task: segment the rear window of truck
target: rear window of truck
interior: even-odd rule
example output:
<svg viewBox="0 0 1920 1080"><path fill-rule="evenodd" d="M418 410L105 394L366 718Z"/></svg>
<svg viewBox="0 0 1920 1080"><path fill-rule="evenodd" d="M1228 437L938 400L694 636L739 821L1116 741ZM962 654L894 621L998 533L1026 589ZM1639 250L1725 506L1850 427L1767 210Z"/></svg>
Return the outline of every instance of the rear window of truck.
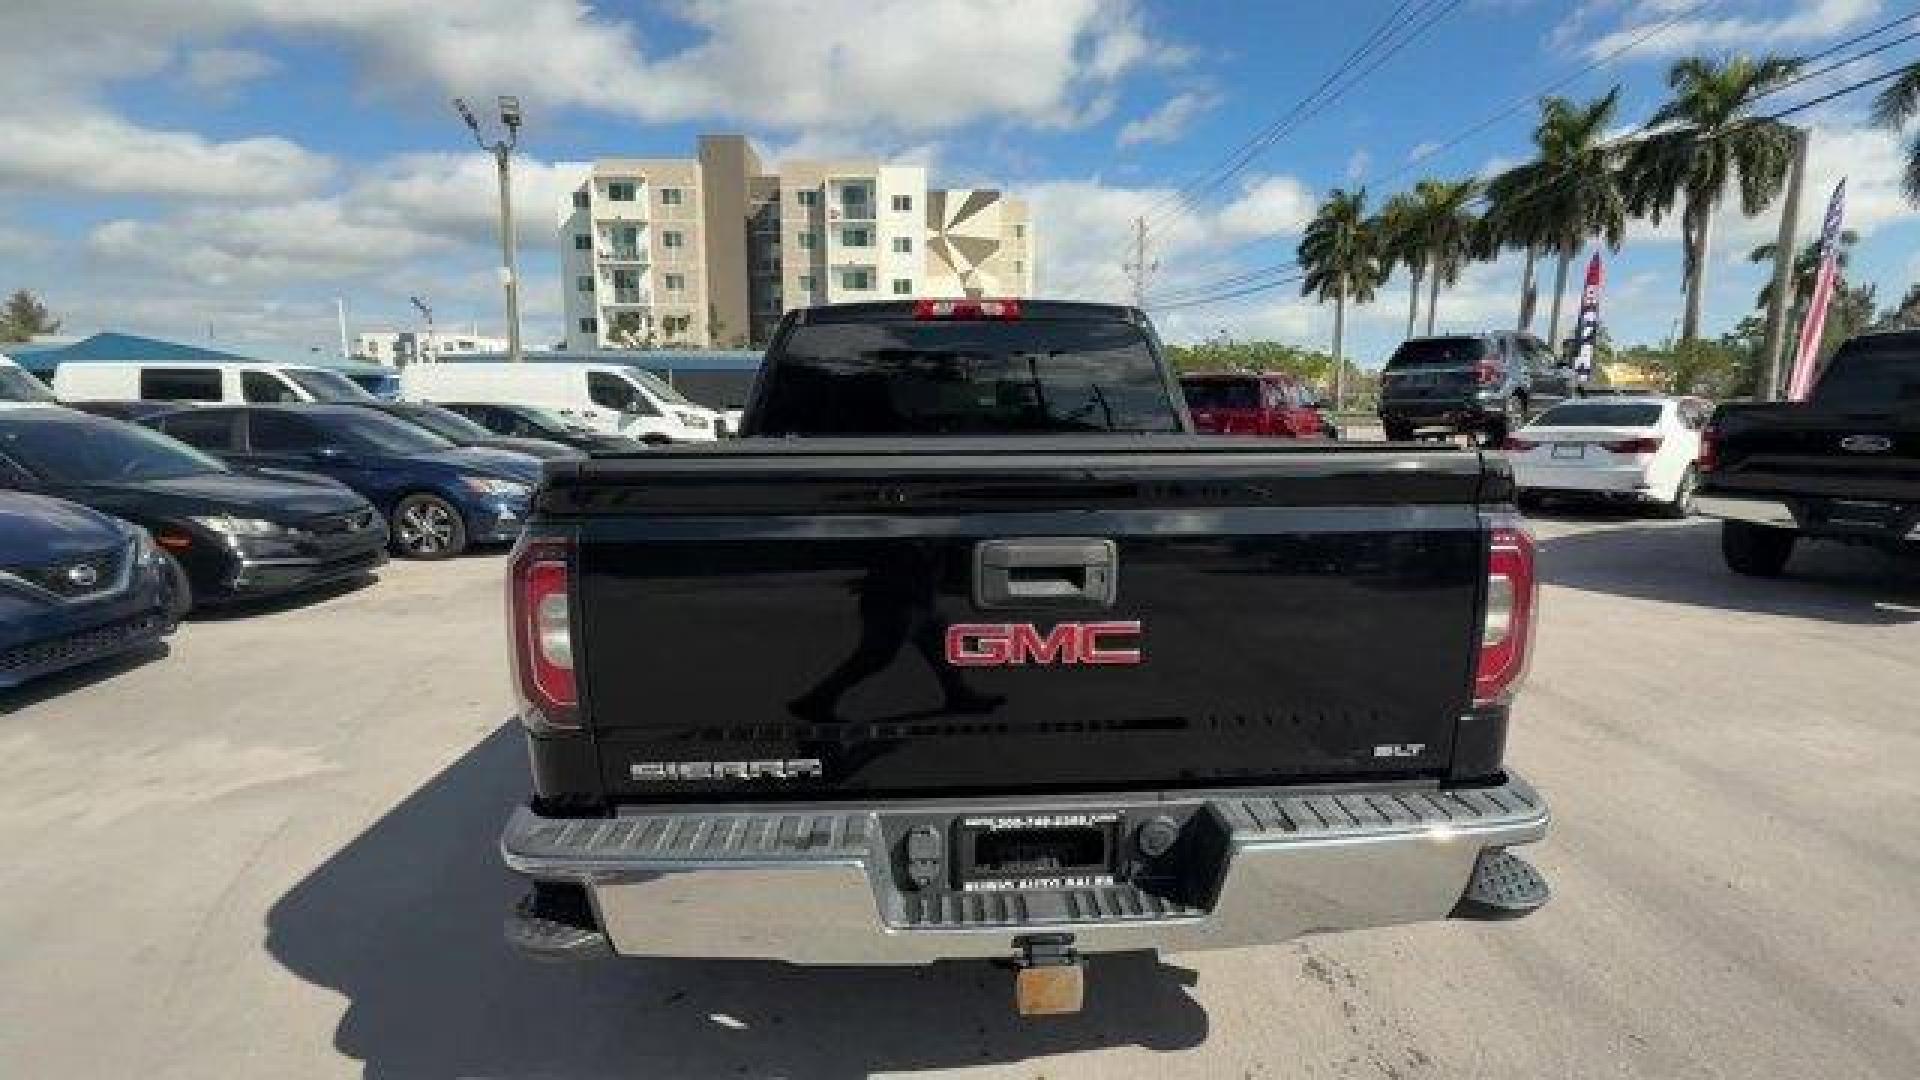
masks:
<svg viewBox="0 0 1920 1080"><path fill-rule="evenodd" d="M1254 379L1194 379L1182 381L1182 390L1190 409L1230 409L1249 410L1261 408L1259 385Z"/></svg>
<svg viewBox="0 0 1920 1080"><path fill-rule="evenodd" d="M1881 341L1870 337L1850 340L1835 354L1814 390L1813 400L1821 404L1848 407L1883 408L1895 405L1920 403L1920 343L1906 337L1890 337Z"/></svg>
<svg viewBox="0 0 1920 1080"><path fill-rule="evenodd" d="M1484 358L1488 350L1482 339L1471 337L1409 340L1400 345L1388 362L1386 369L1392 371L1427 368L1469 367Z"/></svg>
<svg viewBox="0 0 1920 1080"><path fill-rule="evenodd" d="M935 433L956 435L1021 433L1180 432L1180 417L1147 336L1139 327L1123 322L1061 321L983 322L888 322L799 325L789 333L770 365L759 425L762 435L880 436Z"/></svg>

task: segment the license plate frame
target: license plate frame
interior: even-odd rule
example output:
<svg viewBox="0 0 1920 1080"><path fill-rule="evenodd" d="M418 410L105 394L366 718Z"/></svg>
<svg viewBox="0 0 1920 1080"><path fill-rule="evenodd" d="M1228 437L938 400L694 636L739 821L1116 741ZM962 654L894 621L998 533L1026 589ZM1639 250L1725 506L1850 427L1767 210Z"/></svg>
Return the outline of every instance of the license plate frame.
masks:
<svg viewBox="0 0 1920 1080"><path fill-rule="evenodd" d="M1552 460L1584 460L1586 453L1586 447L1584 443L1558 443L1553 446L1551 456Z"/></svg>
<svg viewBox="0 0 1920 1080"><path fill-rule="evenodd" d="M1123 815L1117 811L1083 811L1077 812L962 816L953 826L955 885L964 892L1047 891L1114 886L1118 880Z"/></svg>

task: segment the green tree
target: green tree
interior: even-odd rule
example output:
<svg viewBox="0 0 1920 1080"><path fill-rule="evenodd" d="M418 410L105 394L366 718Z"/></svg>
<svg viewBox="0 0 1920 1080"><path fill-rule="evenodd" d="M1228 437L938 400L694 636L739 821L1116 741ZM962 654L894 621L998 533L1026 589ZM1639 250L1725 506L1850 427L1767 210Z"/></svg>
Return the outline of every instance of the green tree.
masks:
<svg viewBox="0 0 1920 1080"><path fill-rule="evenodd" d="M1420 205L1411 192L1402 192L1389 199L1378 218L1383 269L1390 274L1395 264L1405 267L1409 276L1407 318L1404 336L1413 337L1417 325L1420 293L1429 258L1429 248L1419 222Z"/></svg>
<svg viewBox="0 0 1920 1080"><path fill-rule="evenodd" d="M20 289L11 294L0 308L0 341L25 342L37 335L57 333L62 321L53 318L44 303L31 291Z"/></svg>
<svg viewBox="0 0 1920 1080"><path fill-rule="evenodd" d="M1877 330L1892 330L1920 328L1920 284L1914 284L1909 286L1902 299L1897 305L1881 312L1871 328Z"/></svg>
<svg viewBox="0 0 1920 1080"><path fill-rule="evenodd" d="M1818 274L1821 253L1819 240L1815 239L1804 246L1796 257L1791 272L1792 289L1790 295L1797 309L1811 294ZM1850 255L1859 238L1855 230L1843 230L1837 238L1836 268L1843 273L1850 264ZM1769 241L1756 247L1748 254L1751 263L1772 263L1778 244ZM1770 277L1756 296L1756 306L1763 309L1770 306L1773 294L1773 283Z"/></svg>
<svg viewBox="0 0 1920 1080"><path fill-rule="evenodd" d="M1337 410L1344 402L1346 364L1343 346L1347 302L1369 303L1387 274L1380 252L1378 223L1367 216L1365 188L1351 192L1335 187L1306 227L1296 254L1303 271L1302 294L1316 297L1322 303L1332 300L1335 306L1332 346L1334 361L1334 405Z"/></svg>
<svg viewBox="0 0 1920 1080"><path fill-rule="evenodd" d="M1321 351L1304 349L1269 340L1238 341L1222 335L1196 344L1171 346L1168 350L1170 361L1180 372L1223 371L1284 372L1316 385L1324 384L1333 373L1333 360L1330 354Z"/></svg>
<svg viewBox="0 0 1920 1080"><path fill-rule="evenodd" d="M1628 203L1621 170L1626 157L1626 147L1606 134L1618 114L1619 86L1601 97L1582 104L1563 97L1548 97L1541 102L1541 116L1533 134L1536 156L1532 161L1504 173L1490 186L1491 216L1505 242L1554 255L1556 266L1548 332L1549 343L1556 351L1560 348L1562 311L1570 267L1590 238L1598 238L1616 252L1625 237ZM1524 289L1532 289L1530 260ZM1530 321L1530 311L1523 311L1523 319Z"/></svg>
<svg viewBox="0 0 1920 1080"><path fill-rule="evenodd" d="M1782 190L1795 138L1789 124L1752 115L1757 98L1798 74L1804 63L1797 59L1768 56L1757 61L1743 56L1720 62L1696 56L1680 60L1669 69L1668 84L1675 96L1652 115L1647 126L1655 131L1632 146L1625 173L1629 206L1637 216L1647 216L1656 224L1679 204L1683 238L1683 278L1687 296L1680 335L1683 342L1698 341L1707 267L1710 263L1712 219L1727 188L1737 183L1742 213L1751 216L1764 210Z"/></svg>
<svg viewBox="0 0 1920 1080"><path fill-rule="evenodd" d="M1873 105L1872 116L1875 123L1898 132L1920 111L1920 62L1908 66L1897 79L1879 92ZM1903 173L1903 189L1910 202L1920 203L1920 133L1908 141Z"/></svg>

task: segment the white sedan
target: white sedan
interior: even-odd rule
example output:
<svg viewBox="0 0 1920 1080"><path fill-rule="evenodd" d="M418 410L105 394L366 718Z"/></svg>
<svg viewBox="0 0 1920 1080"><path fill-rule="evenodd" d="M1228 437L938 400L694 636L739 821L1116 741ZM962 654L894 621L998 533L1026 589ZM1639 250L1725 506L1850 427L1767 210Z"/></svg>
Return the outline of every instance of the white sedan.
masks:
<svg viewBox="0 0 1920 1080"><path fill-rule="evenodd" d="M1647 396L1578 398L1550 408L1507 439L1502 446L1512 466L1522 505L1536 505L1545 497L1559 496L1639 503L1653 507L1664 516L1679 518L1689 515L1697 482L1701 434L1712 408L1702 399Z"/></svg>

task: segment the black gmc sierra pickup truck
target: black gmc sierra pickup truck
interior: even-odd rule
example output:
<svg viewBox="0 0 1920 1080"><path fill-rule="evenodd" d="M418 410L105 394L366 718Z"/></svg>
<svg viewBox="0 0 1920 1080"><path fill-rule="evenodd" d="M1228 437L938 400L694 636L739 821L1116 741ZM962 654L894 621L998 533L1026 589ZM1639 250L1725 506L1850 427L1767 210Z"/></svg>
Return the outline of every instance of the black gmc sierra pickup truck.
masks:
<svg viewBox="0 0 1920 1080"><path fill-rule="evenodd" d="M1780 575L1800 537L1835 540L1911 552L1920 549L1920 330L1872 333L1848 340L1832 357L1805 402L1738 403L1719 406L1703 433L1696 512L1722 519L1722 552L1728 567L1739 573L1762 576Z"/></svg>
<svg viewBox="0 0 1920 1080"><path fill-rule="evenodd" d="M1507 849L1543 838L1549 813L1540 795L1503 766L1510 702L1525 670L1536 610L1533 543L1513 513L1511 477L1499 459L1451 447L1259 442L1193 436L1151 325L1133 308L1028 301L926 301L822 307L790 313L773 340L738 441L552 464L509 574L511 636L535 790L504 828L502 855L533 886L508 920L508 938L536 954L743 957L810 963L906 963L953 957L1001 958L1017 970L1018 1002L1028 1013L1077 1009L1084 951L1226 947L1434 918L1513 918L1545 903L1545 882Z"/></svg>

